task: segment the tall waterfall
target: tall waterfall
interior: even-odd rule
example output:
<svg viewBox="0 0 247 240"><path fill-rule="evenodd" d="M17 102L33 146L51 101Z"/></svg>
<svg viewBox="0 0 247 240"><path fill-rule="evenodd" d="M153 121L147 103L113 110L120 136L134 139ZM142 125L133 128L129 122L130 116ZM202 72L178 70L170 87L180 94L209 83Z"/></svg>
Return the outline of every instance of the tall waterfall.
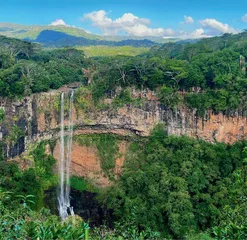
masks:
<svg viewBox="0 0 247 240"><path fill-rule="evenodd" d="M59 165L60 181L58 198L59 208L59 213L61 218L64 219L69 215L68 209L70 212L72 216L74 214L73 209L70 205L70 182L69 184L70 176L70 170L71 154L72 148L73 126L73 113L72 109L73 105L74 91L72 91L70 96L69 107L69 116L68 131L68 135L66 141L66 150L65 152L64 127L64 93L61 94L61 119L60 142L60 158Z"/></svg>

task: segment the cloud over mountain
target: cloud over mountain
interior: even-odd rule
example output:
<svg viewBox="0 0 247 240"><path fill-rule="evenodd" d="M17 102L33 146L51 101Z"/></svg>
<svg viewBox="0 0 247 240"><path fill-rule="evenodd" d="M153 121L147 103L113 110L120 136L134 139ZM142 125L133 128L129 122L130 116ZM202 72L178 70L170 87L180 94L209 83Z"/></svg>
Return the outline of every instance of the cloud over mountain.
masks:
<svg viewBox="0 0 247 240"><path fill-rule="evenodd" d="M155 28L151 28L151 21L147 18L141 18L137 16L132 13L125 13L118 18L114 19L110 18L108 13L104 10L100 10L98 11L94 11L89 13L85 13L81 19L85 21L85 20L90 21L92 26L97 28L101 31L103 35L110 36L123 35L143 37L149 37L178 38L186 39L187 38L195 39L196 38L203 38L213 36L217 36L222 34L229 33L235 34L241 31L227 24L211 18L207 18L196 22L191 16L184 15L184 21L180 23L180 29L166 28L161 27ZM50 24L52 26L59 26L76 27L66 24L63 19L58 19ZM247 22L247 14L242 17L242 21ZM185 26L190 25L192 26Z"/></svg>
<svg viewBox="0 0 247 240"><path fill-rule="evenodd" d="M68 25L64 22L65 21L61 19L57 19L53 22L49 24L52 26L60 26L58 25L66 26L70 26Z"/></svg>
<svg viewBox="0 0 247 240"><path fill-rule="evenodd" d="M84 15L83 19L87 19L91 21L93 26L97 27L101 30L104 35L116 35L121 32L125 32L129 35L138 36L170 36L174 34L173 30L169 28L166 29L162 28L151 28L147 26L150 25L150 20L145 18L140 18L131 13L126 13L121 16L121 17L114 20L108 17L106 12L103 10L99 10L101 11L94 11L90 13L84 14Z"/></svg>
<svg viewBox="0 0 247 240"><path fill-rule="evenodd" d="M239 30L235 29L227 24L225 24L216 20L217 19L212 19L206 18L208 19L201 20L200 22L203 28L207 29L209 34L211 35L215 35L227 33L232 33L234 34L239 32Z"/></svg>
<svg viewBox="0 0 247 240"><path fill-rule="evenodd" d="M205 38L210 36L206 35L205 30L201 28L200 28L198 29L197 29L189 34L189 38L195 39L198 38Z"/></svg>

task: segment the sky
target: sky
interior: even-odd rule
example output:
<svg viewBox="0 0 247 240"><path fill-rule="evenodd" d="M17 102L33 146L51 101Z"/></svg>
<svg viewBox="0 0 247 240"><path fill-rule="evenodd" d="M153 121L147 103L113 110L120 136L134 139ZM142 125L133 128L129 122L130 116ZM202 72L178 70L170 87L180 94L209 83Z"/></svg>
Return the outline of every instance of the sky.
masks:
<svg viewBox="0 0 247 240"><path fill-rule="evenodd" d="M78 27L94 34L109 35L154 36L168 38L172 37L191 38L207 37L229 33L237 33L247 28L247 0L145 0L63 0L0 0L0 22L8 22L29 25L65 25L73 27Z"/></svg>

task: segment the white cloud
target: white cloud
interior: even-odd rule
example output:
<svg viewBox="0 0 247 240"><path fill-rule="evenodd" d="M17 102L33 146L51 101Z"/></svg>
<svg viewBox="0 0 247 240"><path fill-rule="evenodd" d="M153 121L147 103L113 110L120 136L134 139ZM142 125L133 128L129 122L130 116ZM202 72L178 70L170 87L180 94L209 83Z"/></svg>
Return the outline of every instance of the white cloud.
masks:
<svg viewBox="0 0 247 240"><path fill-rule="evenodd" d="M193 39L206 38L210 37L210 36L206 34L205 30L201 28L200 28L198 29L197 29L192 32L188 32L182 31L176 32L176 34L172 36L172 38L189 39Z"/></svg>
<svg viewBox="0 0 247 240"><path fill-rule="evenodd" d="M245 14L242 18L243 23L244 22L247 22L247 14Z"/></svg>
<svg viewBox="0 0 247 240"><path fill-rule="evenodd" d="M203 19L205 20L201 20L200 22L202 26L209 30L210 35L217 35L223 33L232 33L234 34L239 32L239 30L235 29L227 24L222 23L218 21L215 19Z"/></svg>
<svg viewBox="0 0 247 240"><path fill-rule="evenodd" d="M92 34L92 32L88 30L83 29L86 33L91 34Z"/></svg>
<svg viewBox="0 0 247 240"><path fill-rule="evenodd" d="M60 19L56 19L55 21L49 24L49 25L54 26L60 26L58 25L66 26L70 26L68 25L63 21L65 20Z"/></svg>
<svg viewBox="0 0 247 240"><path fill-rule="evenodd" d="M143 37L148 36L156 36L166 38L175 38L188 39L205 38L209 36L203 28L196 29L192 32L176 31L170 28L165 29L163 28L149 28L150 20L145 18L140 18L136 16L131 13L124 13L121 17L114 20L108 17L107 12L103 10L95 11L90 13L84 14L83 18L91 21L93 26L98 28L102 31L104 35L116 35L120 33L125 33L131 36L139 36ZM184 20L183 24L190 24L194 23L194 19L189 16L184 16L185 22ZM203 24L207 27L205 20L204 20Z"/></svg>
<svg viewBox="0 0 247 240"><path fill-rule="evenodd" d="M186 16L185 14L184 18L184 22L181 23L184 24L193 24L194 23L194 19L190 16Z"/></svg>
<svg viewBox="0 0 247 240"><path fill-rule="evenodd" d="M98 27L102 31L104 35L116 35L119 33L124 32L128 34L128 35L137 36L170 36L174 34L175 33L172 29L168 28L169 29L159 28L151 28L147 26L150 24L150 20L145 18L140 18L136 16L131 13L126 13L121 16L121 17L114 20L108 17L106 12L104 10L100 10L85 14L84 15L83 19L87 19L91 21L93 26Z"/></svg>
<svg viewBox="0 0 247 240"><path fill-rule="evenodd" d="M205 30L201 28L200 28L198 29L197 29L191 33L189 34L189 38L195 39L198 38L204 38L211 37L205 34Z"/></svg>

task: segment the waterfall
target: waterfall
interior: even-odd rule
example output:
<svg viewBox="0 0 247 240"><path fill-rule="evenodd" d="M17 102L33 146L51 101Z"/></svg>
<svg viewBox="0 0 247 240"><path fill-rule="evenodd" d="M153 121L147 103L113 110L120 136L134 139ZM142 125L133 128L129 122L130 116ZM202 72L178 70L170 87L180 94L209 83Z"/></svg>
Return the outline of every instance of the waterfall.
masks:
<svg viewBox="0 0 247 240"><path fill-rule="evenodd" d="M64 189L64 91L61 95L61 102L60 115L61 119L60 128L60 156L59 167L60 179L59 194L58 198L59 208L59 213L61 218L63 219L67 217L68 216L67 211L67 207L65 206Z"/></svg>
<svg viewBox="0 0 247 240"><path fill-rule="evenodd" d="M68 210L69 210L71 215L74 215L73 209L70 205L70 182L69 184L70 176L70 169L71 155L72 149L73 127L73 108L72 110L73 105L74 91L72 91L70 96L69 105L69 113L68 132L66 142L66 150L65 152L64 129L64 93L61 94L61 114L60 112L61 118L60 143L60 156L59 167L60 181L58 197L58 204L59 214L62 219L64 219L69 215Z"/></svg>
<svg viewBox="0 0 247 240"><path fill-rule="evenodd" d="M70 210L72 216L74 213L73 214L73 209L70 205L70 171L71 155L72 149L73 131L73 105L74 91L72 91L70 96L69 107L69 119L68 130L67 149L66 166L66 177L65 196L65 201Z"/></svg>

